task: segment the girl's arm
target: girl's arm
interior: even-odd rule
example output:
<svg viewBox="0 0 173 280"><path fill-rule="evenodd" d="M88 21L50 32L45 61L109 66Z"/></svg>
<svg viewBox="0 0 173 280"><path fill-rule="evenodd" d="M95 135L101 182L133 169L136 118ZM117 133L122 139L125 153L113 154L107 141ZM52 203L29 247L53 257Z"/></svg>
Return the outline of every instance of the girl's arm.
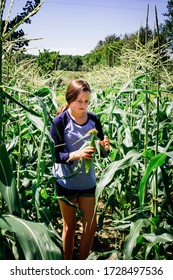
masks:
<svg viewBox="0 0 173 280"><path fill-rule="evenodd" d="M64 144L65 146L64 137L64 127L63 120L62 118L57 116L57 118L56 116L52 122L50 129L50 134L54 142L55 148L55 153L56 163L71 164L71 162L67 160L69 159L69 153L65 152L64 151Z"/></svg>

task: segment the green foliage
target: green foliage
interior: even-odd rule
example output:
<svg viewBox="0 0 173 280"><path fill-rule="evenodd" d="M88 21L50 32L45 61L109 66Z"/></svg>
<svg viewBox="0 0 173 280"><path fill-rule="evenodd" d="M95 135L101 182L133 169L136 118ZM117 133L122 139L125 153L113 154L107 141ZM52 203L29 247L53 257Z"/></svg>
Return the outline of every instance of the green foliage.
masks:
<svg viewBox="0 0 173 280"><path fill-rule="evenodd" d="M15 109L4 120L4 125L11 120L13 123L9 131L7 128L6 140L4 137L8 149L8 153L3 141L0 146L1 153L0 166L0 189L4 203L4 208L1 209L0 227L2 231L2 243L5 248L7 240L9 243L9 248L12 258L19 259L62 259L62 247L61 240L59 236L52 226L50 209L54 204L54 200L50 201L50 197L54 198L54 193L52 186L55 180L52 176L45 175L48 173L51 174L51 170L54 159L54 146L48 130L51 120L50 115L46 108L45 104L49 103L49 108L51 111L53 105L49 98L50 91L44 88L31 95L29 99L30 103L30 107L26 108L27 99L25 105L14 99L10 99L13 103L10 103L8 109L13 104L13 107L19 106L25 110L21 112ZM5 249L4 250L2 245L2 258L7 258ZM16 91L16 88L10 88L11 92ZM15 254L12 252L15 247ZM9 87L4 89L9 91ZM28 246L31 242L32 246ZM47 152L45 155L45 149Z"/></svg>
<svg viewBox="0 0 173 280"><path fill-rule="evenodd" d="M43 52L39 52L37 59L38 66L40 70L40 74L50 73L52 71L57 69L58 61L59 59L60 61L60 57L58 52L49 52L49 51L44 49L44 51Z"/></svg>
<svg viewBox="0 0 173 280"><path fill-rule="evenodd" d="M19 200L19 197L16 186L16 182L11 166L9 157L5 146L3 142L1 142L0 145L0 156L1 154L0 163L0 190L5 201L8 207L9 212L18 216L21 216L21 212Z"/></svg>
<svg viewBox="0 0 173 280"><path fill-rule="evenodd" d="M166 43L167 42L172 51L173 49L172 33L173 31L173 4L172 0L169 0L167 4L167 11L168 12L164 13L164 16L166 17L165 22L164 24L161 24L161 36L162 40Z"/></svg>
<svg viewBox="0 0 173 280"><path fill-rule="evenodd" d="M47 228L44 224L38 223L34 223L30 221L25 220L12 215L8 215L2 214L4 215L0 215L0 227L4 232L1 236L8 236L9 243L15 243L12 245L17 247L19 252L15 252L15 259L36 260L58 260L62 259L61 242L59 237L52 231ZM14 233L14 236L11 234Z"/></svg>
<svg viewBox="0 0 173 280"><path fill-rule="evenodd" d="M172 154L172 102L169 98L165 89L160 90L161 95L159 107L159 140L158 153L155 155L155 150L157 130L156 120L157 114L157 103L155 102L157 95L155 78L155 67L148 74L141 70L135 71L136 76L118 88L118 84L110 86L103 93L97 92L93 93L93 99L90 104L90 109L100 115L104 130L111 142L111 148L109 156L100 160L100 156L95 156L94 162L98 178L96 197L98 208L100 200L104 202L99 221L99 227L101 231L108 212L111 219L111 227L118 237L115 251L103 253L95 252L88 258L101 259L112 256L122 259L155 259L170 258L167 251L171 243L172 230L171 226L173 214L171 195L172 191L172 174L171 170ZM3 125L6 131L5 140L7 152L3 142L1 148L4 156L1 160L1 193L4 199L4 205L0 213L10 218L11 227L6 228L6 232L10 233L10 240L5 233L2 237L4 247L9 239L11 248L14 243L18 253L14 256L11 249L12 258L40 258L40 253L34 257L32 252L27 252L24 242L15 230L14 223L23 221L25 228L27 228L27 221L32 221L34 229L41 230L41 224L45 223L46 236L50 235L50 229L55 234L52 226L53 210L57 202L53 187L55 179L52 175L52 165L54 161L54 148L49 133L49 127L51 119L57 108L55 93L47 88L43 88L37 91L30 92L11 87L4 87L4 94L8 101L7 111L3 116ZM146 94L148 94L150 120L148 124L148 141L146 151L144 146L146 124ZM8 189L8 197L4 186L10 164L15 172L8 178L14 178ZM60 258L61 245L56 240L55 245L49 240L51 246L57 246L57 255L45 255L44 258ZM19 213L20 218L11 219L10 213ZM157 175L157 193L155 193L155 175ZM153 211L153 202L156 202L156 216ZM150 238L155 238L155 242L151 244ZM158 243L162 251L160 253L157 247ZM2 256L6 257L2 248ZM9 195L9 189L14 196ZM19 196L19 201L13 198ZM138 65L132 60L133 65ZM124 73L128 70L125 66ZM16 237L19 242L15 243ZM31 234L27 233L29 239ZM17 184L14 182L17 177Z"/></svg>
<svg viewBox="0 0 173 280"><path fill-rule="evenodd" d="M165 104L164 91L160 90L161 97L159 105L159 126L161 129L163 122L166 126L166 133L160 129L158 135L159 140L158 153L155 154L157 134L157 127L156 118L158 113L155 90L155 82L151 83L147 76L137 76L132 81L123 86L119 91L111 88L103 95L98 96L96 106L96 112L101 114L101 118L106 132L111 140L111 150L109 158L105 163L98 167L101 173L99 177L96 194L98 204L101 197L105 202L105 206L99 220L99 227L102 228L107 211L111 211L112 215L112 226L114 225L116 233L120 230L124 243L122 254L120 258L131 259L161 259L167 256L167 247L171 246L172 239L167 240L165 244L162 238L162 234L164 230L172 238L173 233L171 227L173 216L172 200L170 198L172 191L172 182L171 163L173 158L172 147L172 112L167 112L172 103L170 99L165 108ZM155 242L152 247L149 240L144 238L145 234L153 235L160 236L159 243L164 253L159 252ZM149 99L149 112L150 120L146 127L146 105L144 93L148 93ZM147 127L148 134L147 150L145 150L145 131ZM146 81L148 90L143 90L146 85ZM132 90L132 83L134 87Z"/></svg>
<svg viewBox="0 0 173 280"><path fill-rule="evenodd" d="M59 70L74 71L81 71L83 63L82 62L82 57L77 55L76 56L68 55L61 55L60 58L59 62L57 66L58 71Z"/></svg>
<svg viewBox="0 0 173 280"><path fill-rule="evenodd" d="M154 171L158 169L158 167L162 166L165 162L166 158L166 154L160 153L155 156L153 156L150 160L149 164L148 164L146 172L140 183L139 190L140 205L142 206L142 205L144 198L144 193L145 195L144 189L150 175L151 175L152 171ZM173 152L172 155L173 157Z"/></svg>
<svg viewBox="0 0 173 280"><path fill-rule="evenodd" d="M49 50L44 50L43 52L39 52L39 54L37 58L37 63L40 70L39 70L41 75L43 75L52 72L53 70L57 70L76 71L80 71L82 66L82 59L80 56L64 55L59 55L59 53L57 52L49 52Z"/></svg>

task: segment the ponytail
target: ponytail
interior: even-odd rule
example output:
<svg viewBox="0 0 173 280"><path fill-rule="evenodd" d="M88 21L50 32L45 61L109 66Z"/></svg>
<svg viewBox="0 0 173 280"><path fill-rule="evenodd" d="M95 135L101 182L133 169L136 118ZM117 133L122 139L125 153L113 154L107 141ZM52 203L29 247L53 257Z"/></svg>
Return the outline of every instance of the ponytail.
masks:
<svg viewBox="0 0 173 280"><path fill-rule="evenodd" d="M58 115L63 112L69 108L69 104L66 104L64 105L60 108L57 110L56 115Z"/></svg>

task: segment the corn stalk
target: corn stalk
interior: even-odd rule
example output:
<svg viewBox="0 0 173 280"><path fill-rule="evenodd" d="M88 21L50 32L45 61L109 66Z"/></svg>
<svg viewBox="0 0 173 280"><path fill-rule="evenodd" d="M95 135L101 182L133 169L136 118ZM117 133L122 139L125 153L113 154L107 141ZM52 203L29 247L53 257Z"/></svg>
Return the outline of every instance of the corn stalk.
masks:
<svg viewBox="0 0 173 280"><path fill-rule="evenodd" d="M160 63L161 53L160 46L159 29L158 20L157 9L155 5L156 28L157 39L158 45L158 61L156 70L157 72L157 88L156 107L156 121L157 119L156 128L156 138L155 151L155 155L159 154L158 153L159 139L159 112L160 94ZM158 189L158 178L157 173L158 167L155 172L154 180L152 184L153 191L152 206L152 210L151 210L155 217L156 215L157 217L157 207Z"/></svg>
<svg viewBox="0 0 173 280"><path fill-rule="evenodd" d="M146 91L146 116L145 129L145 135L144 146L144 150L147 151L148 145L148 128L149 112L149 95ZM148 22L149 8L149 4L147 10L146 25L145 40L145 44L147 44L148 40ZM144 163L145 169L146 171L147 162L147 158L145 158ZM147 90L147 84L146 86L146 90Z"/></svg>
<svg viewBox="0 0 173 280"><path fill-rule="evenodd" d="M2 124L3 110L3 98L2 81L2 64L3 56L2 39L2 21L3 13L5 6L5 2L7 1L3 0L5 1L2 0L0 3L0 145L2 144L3 136L3 128ZM1 200L1 205L2 203L1 207L4 208L4 202L3 198L4 197L0 198Z"/></svg>
<svg viewBox="0 0 173 280"><path fill-rule="evenodd" d="M0 142L2 139L2 124L3 108L3 99L2 82L2 62L3 58L2 55L3 57L2 50L3 50L2 45L2 19L5 6L5 2L7 1L3 0L5 1L2 0L0 3Z"/></svg>
<svg viewBox="0 0 173 280"><path fill-rule="evenodd" d="M3 98L2 83L2 41L0 37L0 142L2 139L2 124L3 108Z"/></svg>

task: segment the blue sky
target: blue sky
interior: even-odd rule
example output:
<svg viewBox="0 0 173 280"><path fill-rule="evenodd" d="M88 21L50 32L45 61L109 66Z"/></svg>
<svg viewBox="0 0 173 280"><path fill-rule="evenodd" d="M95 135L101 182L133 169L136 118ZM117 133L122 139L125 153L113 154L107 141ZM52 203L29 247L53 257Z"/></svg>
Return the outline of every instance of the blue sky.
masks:
<svg viewBox="0 0 173 280"><path fill-rule="evenodd" d="M126 33L130 34L138 30L141 25L145 26L147 6L149 3L149 25L152 30L155 22L155 5L157 8L159 23L164 22L165 18L163 15L167 10L166 6L168 1L164 0L112 0L64 0L60 1L54 0L45 0L41 9L32 19L32 24L24 24L22 27L27 35L27 38L44 38L41 40L31 42L28 52L37 54L39 49L41 50L46 49L51 51L53 50L58 51L62 54L82 55L89 52L95 48L99 40L104 40L106 36L114 34L123 36ZM21 12L26 0L16 0L12 12L12 16ZM8 8L12 0L6 0L6 8Z"/></svg>

